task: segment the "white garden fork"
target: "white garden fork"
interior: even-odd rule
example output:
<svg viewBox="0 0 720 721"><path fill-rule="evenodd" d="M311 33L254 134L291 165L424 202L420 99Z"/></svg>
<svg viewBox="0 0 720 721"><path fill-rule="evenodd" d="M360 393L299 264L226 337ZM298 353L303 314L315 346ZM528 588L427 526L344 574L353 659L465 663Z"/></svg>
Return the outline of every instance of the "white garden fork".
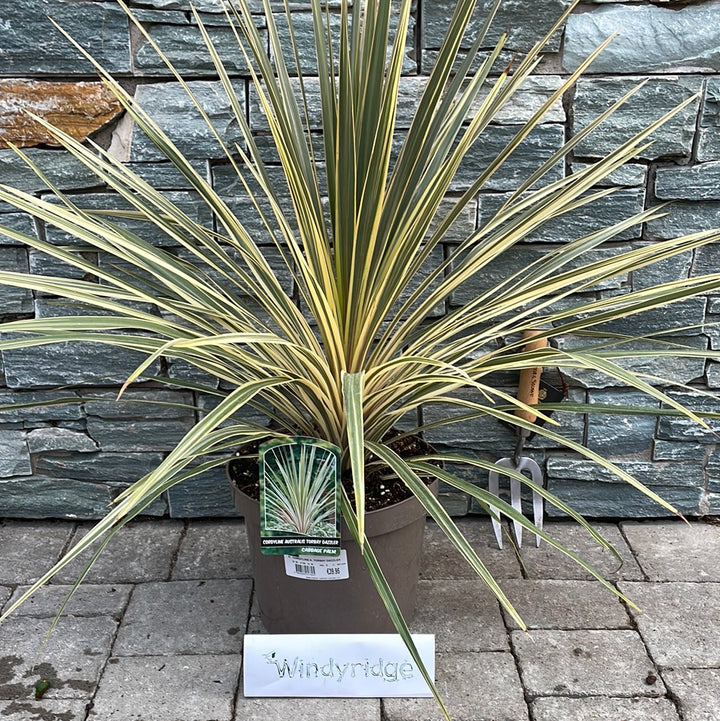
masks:
<svg viewBox="0 0 720 721"><path fill-rule="evenodd" d="M535 460L522 455L524 444L530 433L526 428L517 428L518 440L513 458L502 458L495 464L520 473L529 473L531 481L537 486L543 486L542 471ZM518 388L518 400L526 405L533 405L538 402L542 367L538 366L521 370ZM543 497L533 489L533 523L540 531L543 527L544 513ZM520 479L510 476L510 489L511 505L517 512L522 513L521 490L522 486ZM499 548L503 549L502 529L498 510L490 505L493 529ZM488 489L491 494L499 495L499 472L494 470L489 473ZM528 341L524 347L526 351L545 347L548 340L544 337ZM535 422L537 415L529 411L518 408L515 412L516 416L531 423ZM521 548L523 526L519 521L513 520L513 527L517 546ZM532 338L542 331L530 330L523 334L523 338ZM536 533L536 546L539 547L541 536Z"/></svg>

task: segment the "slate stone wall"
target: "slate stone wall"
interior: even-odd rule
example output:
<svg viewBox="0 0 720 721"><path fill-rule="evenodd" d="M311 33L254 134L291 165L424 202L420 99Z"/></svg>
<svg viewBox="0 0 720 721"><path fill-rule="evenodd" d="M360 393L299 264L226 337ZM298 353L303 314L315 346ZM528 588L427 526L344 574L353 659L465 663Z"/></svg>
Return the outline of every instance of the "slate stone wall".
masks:
<svg viewBox="0 0 720 721"><path fill-rule="evenodd" d="M654 143L609 181L621 190L537 233L456 292L447 307L458 305L570 238L648 207L672 200L665 216L626 231L612 248L594 251L599 259L621 246L636 247L678 234L720 226L720 0L603 2L581 4L553 39L537 75L467 156L452 191L463 192L488 160L558 85L609 34L619 34L573 91L553 106L537 129L448 233L445 255L495 209L519 183L607 105L643 80L647 84L589 141L580 142L568 163L558 164L551 178L559 178L597 157L688 97L689 105L655 135ZM52 183L76 195L86 208L123 207L77 162L19 120L18 108L29 107L75 129L78 137L93 136L175 200L198 222L212 227L213 218L162 157L101 93L91 66L46 19L51 16L118 76L251 227L251 208L181 88L115 2L99 0L13 0L0 6L0 180L46 198L50 190L1 146L8 140L22 145ZM118 387L139 361L134 353L83 344L11 350L3 353L0 400L0 516L97 518L120 490L152 468L213 401L189 391L161 389L147 383L132 387L122 402L113 401ZM564 434L617 462L690 515L720 514L720 459L715 436L684 420L655 416L580 417L558 412ZM240 138L185 0L130 1L145 26L189 82L228 143ZM660 508L594 465L536 437L527 451L543 464L551 490L589 516L641 517L662 514ZM640 335L669 326L678 326L677 339L698 349L720 349L720 294L678 303L665 310L614 324L609 330ZM454 0L419 0L409 36L401 103L401 125L406 122L437 52ZM685 386L671 393L695 409L719 410L715 400L697 392L720 389L720 362L667 358L633 362L633 367ZM567 0L505 0L495 27L509 32L507 59L531 46L567 5ZM233 514L221 471L172 490L149 511L180 517ZM609 297L653 283L720 269L720 244L597 286L588 297ZM441 450L461 449L491 459L512 454L514 435L491 418L432 432L431 439ZM193 2L227 57L252 126L263 129L244 59L236 51L214 0ZM565 374L571 399L599 404L654 403L589 371ZM0 268L77 276L73 270L0 234ZM66 313L68 309L42 294L0 287L0 316L7 319ZM77 241L0 204L0 224L63 244ZM308 45L311 16L297 3L298 34ZM208 382L200 373L175 363L156 370ZM448 494L444 499L455 514L475 510L464 497ZM105 270L109 263L102 253L88 252L85 257ZM430 422L449 409L427 407L423 419ZM41 409L26 406L36 400L58 401ZM304 72L313 72L309 54L301 56ZM467 479L483 484L486 478L464 470ZM491 0L481 0L476 23ZM556 342L570 346L578 340L560 337ZM512 377L499 380L514 393Z"/></svg>

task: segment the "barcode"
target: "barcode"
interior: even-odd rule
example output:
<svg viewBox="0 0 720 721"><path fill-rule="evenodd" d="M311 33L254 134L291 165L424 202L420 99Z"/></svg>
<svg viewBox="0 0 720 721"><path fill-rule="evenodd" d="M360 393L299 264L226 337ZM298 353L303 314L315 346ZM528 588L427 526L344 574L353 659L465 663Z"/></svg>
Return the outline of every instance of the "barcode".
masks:
<svg viewBox="0 0 720 721"><path fill-rule="evenodd" d="M305 564L301 564L295 563L294 565L296 573L308 575L316 575L316 570L313 565Z"/></svg>

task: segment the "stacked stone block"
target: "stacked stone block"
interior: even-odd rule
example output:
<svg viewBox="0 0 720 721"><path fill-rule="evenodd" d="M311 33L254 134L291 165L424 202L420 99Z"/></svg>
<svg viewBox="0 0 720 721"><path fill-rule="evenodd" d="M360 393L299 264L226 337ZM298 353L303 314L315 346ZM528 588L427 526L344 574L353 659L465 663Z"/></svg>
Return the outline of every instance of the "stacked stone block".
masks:
<svg viewBox="0 0 720 721"><path fill-rule="evenodd" d="M459 243L492 215L523 180L616 99L644 83L616 114L541 181L547 183L586 166L686 99L688 104L654 135L652 144L607 181L617 191L539 230L462 287L435 314L441 314L470 300L566 241L667 201L663 216L624 231L609 246L592 252L596 258L720 224L720 1L695 2L591 2L577 7L553 37L537 73L471 149L450 192L460 195L568 75L610 34L619 34L570 93L551 107L541 123L457 220L432 263L451 256ZM3 144L21 145L57 189L71 193L82 207L122 209L123 205L83 165L21 119L18 108L27 107L93 138L175 202L196 222L213 228L213 215L130 119L103 97L92 66L47 19L50 15L123 83L253 232L291 296L296 291L223 153L172 73L113 1L85 0L17 0L0 9L0 176L4 183L53 201L53 193ZM153 468L212 403L212 396L191 390L167 390L149 382L135 384L119 403L114 400L120 386L141 360L135 353L87 343L6 350L2 358L0 430L0 516L95 518L102 514L121 490ZM626 469L689 515L720 513L720 464L715 434L688 421L663 415L578 415L556 412L561 432ZM185 77L228 146L242 140L186 0L133 1L140 22ZM589 516L661 516L664 511L604 469L537 435L526 450L544 466L550 490ZM637 336L673 327L678 331L661 341L635 341L634 347L671 349L676 342L699 350L720 350L720 293L614 323L607 330ZM452 0L417 0L407 44L398 125L405 128L433 63L454 4ZM697 410L719 411L720 362L666 356L633 360L628 366L683 387L670 393ZM237 50L216 0L192 3L227 60L239 100L274 172L275 154L263 134L265 126L244 58ZM495 27L509 32L503 63L539 40L568 5L568 0L504 0ZM575 300L612 297L659 282L720 270L720 246L713 245L627 276L604 282ZM145 513L178 517L233 514L221 468L177 487L147 509ZM488 460L511 455L516 441L511 431L488 417L466 425L432 430L430 440L442 451L462 450ZM576 371L564 374L571 399L607 407L639 402L659 411L659 404L597 373ZM0 226L72 247L102 272L123 272L112 259L1 203ZM0 268L80 278L84 274L38 251L28 251L16 236L0 233ZM0 287L0 317L5 320L67 313L69 309L43 293ZM295 7L303 73L312 73L311 14L300 3ZM150 371L216 388L217 382L180 361L163 362ZM174 240L124 218L137 234L182 256ZM457 513L479 510L462 497L447 495L448 507ZM432 405L422 411L423 421L435 421L452 410ZM468 468L454 470L482 486L486 476ZM474 22L477 28L491 3L481 0ZM502 377L497 383L512 394L517 378ZM583 342L572 336L554 339L570 349ZM49 399L56 403L35 409L27 403ZM310 77L306 88L312 103L316 85Z"/></svg>

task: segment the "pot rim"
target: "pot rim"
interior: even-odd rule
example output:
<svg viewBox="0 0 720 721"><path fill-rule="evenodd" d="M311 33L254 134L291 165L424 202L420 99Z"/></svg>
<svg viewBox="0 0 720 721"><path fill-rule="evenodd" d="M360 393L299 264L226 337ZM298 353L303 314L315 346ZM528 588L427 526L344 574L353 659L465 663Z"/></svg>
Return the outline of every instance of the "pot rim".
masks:
<svg viewBox="0 0 720 721"><path fill-rule="evenodd" d="M411 495L410 497L386 507L366 512L365 520L366 536L378 536L400 527L410 524L420 517L427 515L425 508L415 496ZM242 516L246 518L257 519L259 524L260 508L259 501L240 490L229 475L226 464L226 473L236 507ZM342 540L351 540L352 536L344 518L341 518ZM439 488L439 480L435 479L432 483L427 486L433 495L437 496Z"/></svg>

